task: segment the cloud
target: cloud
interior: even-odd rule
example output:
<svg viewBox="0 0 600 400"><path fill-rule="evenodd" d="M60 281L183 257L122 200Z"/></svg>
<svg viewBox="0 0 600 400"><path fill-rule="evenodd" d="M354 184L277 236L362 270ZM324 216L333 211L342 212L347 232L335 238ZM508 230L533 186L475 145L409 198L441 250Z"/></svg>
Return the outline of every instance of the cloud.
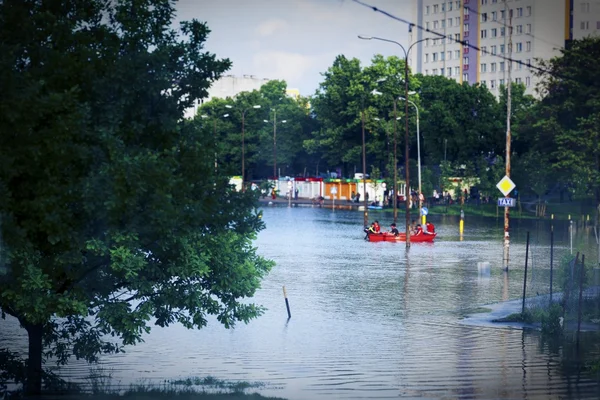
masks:
<svg viewBox="0 0 600 400"><path fill-rule="evenodd" d="M282 19L270 19L263 22L256 28L256 33L262 37L272 36L277 31L283 30L288 27L288 23Z"/></svg>
<svg viewBox="0 0 600 400"><path fill-rule="evenodd" d="M260 71L262 75L271 79L284 79L288 81L297 79L302 76L313 66L315 61L313 57L296 53L280 51L265 51L254 54L253 63L255 70Z"/></svg>

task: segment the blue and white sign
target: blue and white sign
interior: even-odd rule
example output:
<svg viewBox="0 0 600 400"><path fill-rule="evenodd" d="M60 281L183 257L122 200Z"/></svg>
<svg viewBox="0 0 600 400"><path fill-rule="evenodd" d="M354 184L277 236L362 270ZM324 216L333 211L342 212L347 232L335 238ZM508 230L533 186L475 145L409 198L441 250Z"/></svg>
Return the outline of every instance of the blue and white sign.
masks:
<svg viewBox="0 0 600 400"><path fill-rule="evenodd" d="M501 207L515 207L516 205L516 199L514 198L510 198L504 197L506 198L498 198L498 206Z"/></svg>
<svg viewBox="0 0 600 400"><path fill-rule="evenodd" d="M428 211L427 207L422 207L421 210L421 215L424 216L428 215Z"/></svg>

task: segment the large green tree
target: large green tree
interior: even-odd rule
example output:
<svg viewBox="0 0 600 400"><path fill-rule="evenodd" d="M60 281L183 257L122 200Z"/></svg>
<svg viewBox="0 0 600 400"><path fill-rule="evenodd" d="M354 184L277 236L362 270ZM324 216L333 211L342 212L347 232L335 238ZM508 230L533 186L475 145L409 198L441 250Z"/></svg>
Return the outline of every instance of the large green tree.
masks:
<svg viewBox="0 0 600 400"><path fill-rule="evenodd" d="M251 241L263 226L252 193L238 193L229 186L227 177L214 168L215 141L208 133L183 120L183 114L231 64L228 60L219 60L202 48L210 29L196 21L182 23L180 31L170 27L174 14L173 3L167 0L5 0L0 3L0 184L0 207L3 267L9 272L0 278L0 309L17 318L29 337L26 392L40 392L44 357L53 356L66 363L70 354L93 362L99 354L122 350L121 346L139 342L153 323L162 327L178 322L189 328L205 326L208 315L214 315L227 327L260 315L261 308L241 299L252 296L272 264L257 255Z"/></svg>
<svg viewBox="0 0 600 400"><path fill-rule="evenodd" d="M600 51L600 38L586 38L570 42L566 48L561 50L561 55L546 61L539 61L543 71L538 74L542 81L539 88L543 98L535 110L535 119L531 122L536 134L534 150L546 156L556 180L570 185L571 189L582 195L592 194L600 205L600 72L596 66Z"/></svg>

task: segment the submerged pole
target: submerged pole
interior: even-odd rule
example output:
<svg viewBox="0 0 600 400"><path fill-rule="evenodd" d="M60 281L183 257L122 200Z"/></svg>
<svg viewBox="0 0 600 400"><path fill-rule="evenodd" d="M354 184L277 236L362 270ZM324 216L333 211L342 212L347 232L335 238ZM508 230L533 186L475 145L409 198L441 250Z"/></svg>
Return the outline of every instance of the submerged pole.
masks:
<svg viewBox="0 0 600 400"><path fill-rule="evenodd" d="M287 294L285 286L283 286L283 292L286 306L288 317L289 320L291 317L291 315L289 303L288 301Z"/></svg>
<svg viewBox="0 0 600 400"><path fill-rule="evenodd" d="M522 313L521 313L523 316L525 309L526 287L527 279L528 260L529 246L529 230L527 233L526 248L525 264L524 279L523 290L522 309Z"/></svg>

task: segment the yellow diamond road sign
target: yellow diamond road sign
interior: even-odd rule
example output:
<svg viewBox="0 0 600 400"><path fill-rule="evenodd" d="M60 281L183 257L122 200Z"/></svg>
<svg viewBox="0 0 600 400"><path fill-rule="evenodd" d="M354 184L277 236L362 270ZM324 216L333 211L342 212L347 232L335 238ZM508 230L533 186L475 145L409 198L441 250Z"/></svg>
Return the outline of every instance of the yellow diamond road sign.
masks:
<svg viewBox="0 0 600 400"><path fill-rule="evenodd" d="M515 187L515 185L513 181L507 176L506 176L500 180L496 186L501 191L504 196L507 196Z"/></svg>

